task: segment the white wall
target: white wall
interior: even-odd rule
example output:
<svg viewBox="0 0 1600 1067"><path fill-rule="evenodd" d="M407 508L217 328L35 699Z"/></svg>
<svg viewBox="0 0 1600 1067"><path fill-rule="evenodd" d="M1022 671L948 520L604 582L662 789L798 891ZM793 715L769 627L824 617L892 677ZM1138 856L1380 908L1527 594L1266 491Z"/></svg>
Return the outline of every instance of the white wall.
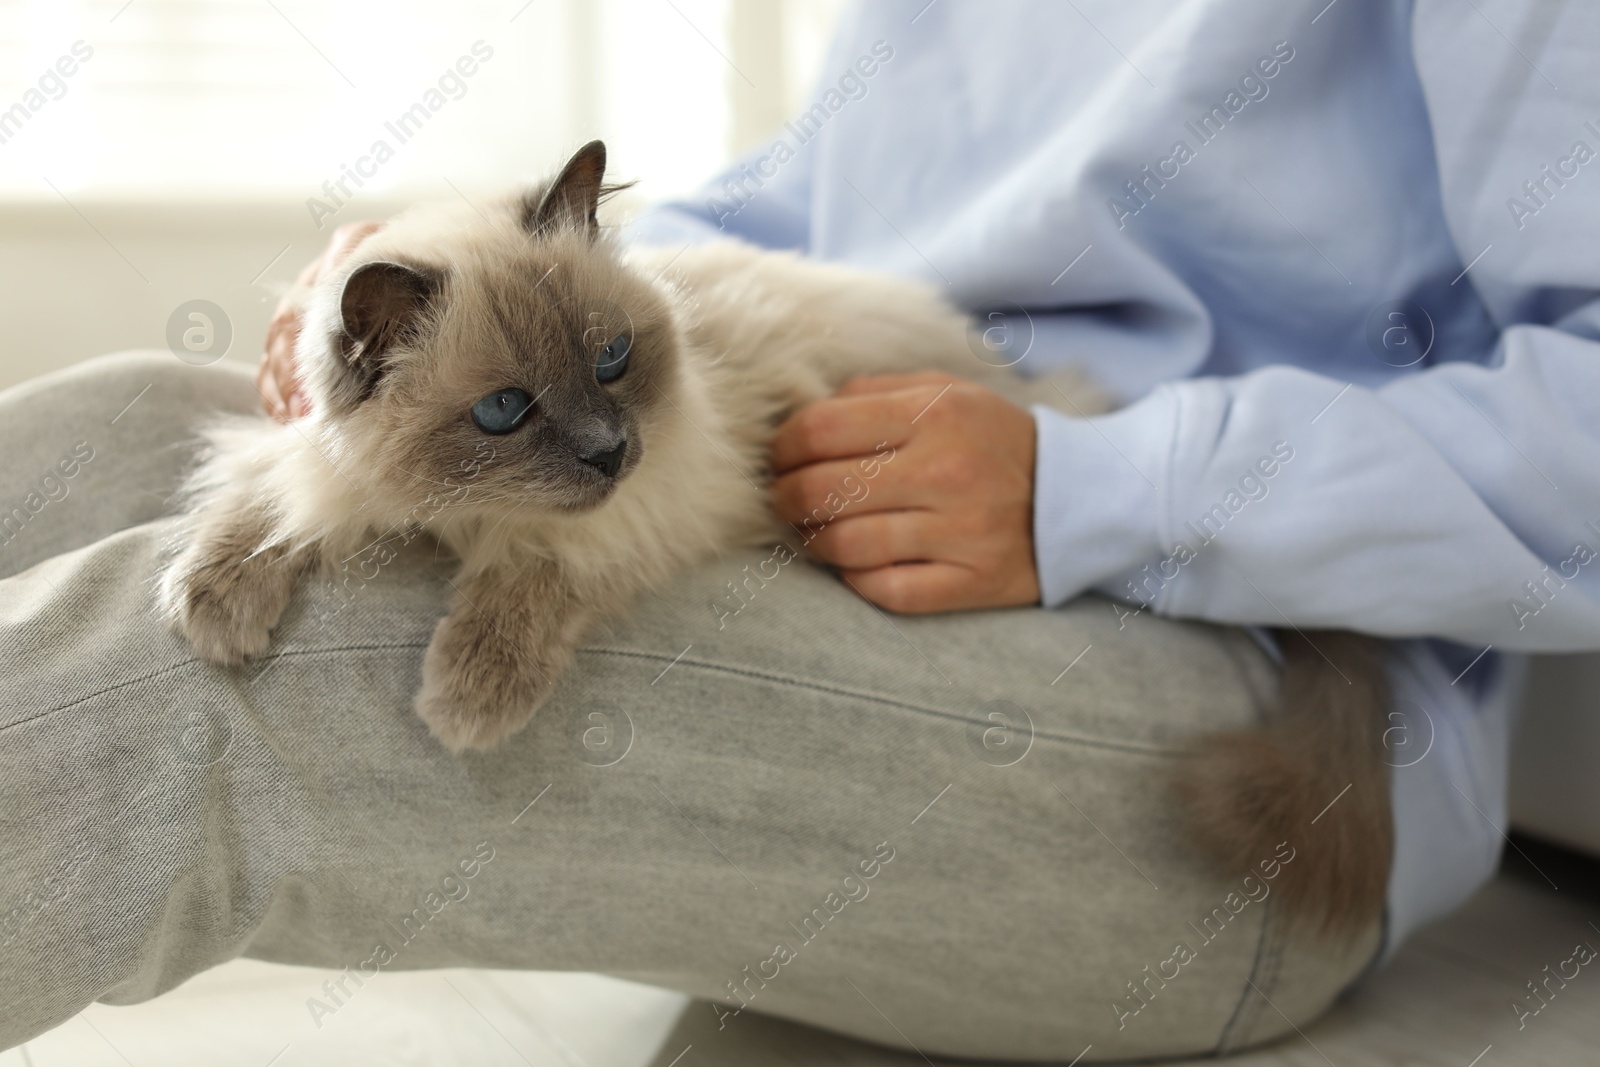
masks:
<svg viewBox="0 0 1600 1067"><path fill-rule="evenodd" d="M544 0L522 7L463 0L453 8L414 0L377 5L344 0L283 0L280 8L148 0L127 9L94 0L0 0L0 109L15 101L76 37L93 41L94 55L17 135L0 144L0 388L101 352L164 345L167 317L186 300L207 299L223 307L235 332L228 358L255 361L277 290L320 250L333 226L316 229L304 201L377 128L360 114L393 114L390 97L406 102L475 34L492 40L496 56L474 78L471 89L331 221L385 217L415 199L492 195L559 165L563 153L590 136L606 136L617 174L643 180L639 193L651 199L690 187L733 153L758 140L806 99L841 0Z"/></svg>
<svg viewBox="0 0 1600 1067"><path fill-rule="evenodd" d="M164 348L168 316L183 302L201 297L220 305L231 321L234 337L227 357L255 362L276 295L273 284L286 282L324 246L328 230L316 231L301 205L225 204L203 205L125 205L78 203L76 211L66 205L0 206L0 316L5 325L0 345L0 388L95 355L124 348ZM394 206L371 203L369 214L382 218Z"/></svg>

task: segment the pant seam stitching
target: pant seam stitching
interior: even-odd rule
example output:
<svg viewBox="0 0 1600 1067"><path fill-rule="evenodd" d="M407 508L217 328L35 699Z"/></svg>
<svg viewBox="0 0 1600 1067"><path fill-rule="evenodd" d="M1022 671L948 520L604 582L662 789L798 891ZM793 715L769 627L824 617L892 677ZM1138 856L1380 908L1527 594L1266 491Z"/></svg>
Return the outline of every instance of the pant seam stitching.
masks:
<svg viewBox="0 0 1600 1067"><path fill-rule="evenodd" d="M1273 953L1273 928L1277 909L1273 903L1268 903L1265 909L1257 946L1250 973L1233 1012L1221 1032L1215 1051L1217 1055L1225 1055L1235 1050L1238 1046L1235 1035L1237 1031L1249 1026L1247 1009L1253 1002L1252 993L1258 998L1266 996L1259 988L1258 979L1264 980L1268 957Z"/></svg>
<svg viewBox="0 0 1600 1067"><path fill-rule="evenodd" d="M980 721L953 712L900 700L878 694L755 670L685 658L678 659L662 654L619 649L590 647L578 649L582 653L610 655L664 662L668 661L714 673L723 673L900 708L967 725ZM1174 757L1184 750L1179 746L1165 746L1148 742L1122 741L1035 730L1033 736L1039 739L1104 748L1136 754Z"/></svg>
<svg viewBox="0 0 1600 1067"><path fill-rule="evenodd" d="M877 694L759 671L694 660L678 660L681 665L715 673L729 674L816 692L876 703L967 725L977 721L949 711L898 700ZM68 702L0 726L0 734L81 705L102 696L203 663L197 656L134 678L109 685ZM1133 754L1169 757L1177 755L1182 749L1144 742L1120 741L1036 730L1034 738ZM271 659L335 655L350 652L426 648L426 642L401 643L352 645L315 649L283 650ZM626 650L589 647L578 652L663 661L672 659L664 655Z"/></svg>
<svg viewBox="0 0 1600 1067"><path fill-rule="evenodd" d="M137 677L118 682L63 704L40 711L25 718L0 725L0 733L38 720L53 714L71 709L94 699L140 683L174 673L189 667L206 663L197 657L192 657ZM401 644L344 646L338 648L303 650L287 650L277 653L272 659L355 651L376 651L426 647L425 643L406 643Z"/></svg>

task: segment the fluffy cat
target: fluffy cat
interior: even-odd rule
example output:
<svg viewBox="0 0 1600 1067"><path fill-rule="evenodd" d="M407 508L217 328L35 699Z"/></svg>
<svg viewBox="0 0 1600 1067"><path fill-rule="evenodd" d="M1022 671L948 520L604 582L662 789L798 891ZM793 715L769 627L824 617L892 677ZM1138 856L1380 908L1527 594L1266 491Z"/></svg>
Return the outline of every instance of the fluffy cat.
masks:
<svg viewBox="0 0 1600 1067"><path fill-rule="evenodd" d="M978 380L1018 400L1065 401L1071 415L1100 412L1107 406L1089 387L1057 379L1041 391L975 358L965 318L918 284L722 241L681 251L622 247L597 222L597 208L607 193L604 145L596 141L577 151L557 177L483 216L467 205L414 209L391 221L305 296L296 363L312 413L288 426L241 418L212 428L209 453L190 481L188 526L160 582L160 600L171 622L205 659L229 665L266 651L271 630L303 575L347 559L386 534L421 527L456 555L455 595L427 650L416 711L451 750L490 746L522 727L545 699L593 622L621 611L636 593L736 545L769 543L779 529L764 496L766 444L781 418L857 374L939 370ZM1260 818L1260 806L1291 783L1320 805L1327 770L1374 764L1364 704L1248 737L1250 758L1240 763L1241 742L1196 750L1183 779L1204 793L1206 825L1248 864L1271 855L1283 820ZM1348 894L1308 898L1326 911L1371 913L1373 878L1369 861ZM1351 805L1351 841L1377 842L1387 829L1387 789L1379 807ZM1344 754L1329 763L1323 740ZM1319 877L1304 861L1293 874Z"/></svg>
<svg viewBox="0 0 1600 1067"><path fill-rule="evenodd" d="M417 710L438 738L453 750L492 745L522 726L548 693L590 623L620 610L636 592L736 545L768 543L779 530L762 489L768 439L784 416L857 374L942 369L1019 394L1023 383L975 358L963 318L919 284L724 242L680 250L623 247L597 223L606 150L598 141L579 149L555 180L482 215L466 204L416 208L387 223L305 297L296 359L312 414L284 427L249 418L214 428L211 453L191 480L192 528L162 582L162 600L178 628L205 658L228 664L266 651L269 632L307 568L346 559L380 536L420 523L460 559L455 601L428 649ZM1081 386L1074 402L1096 412L1105 405ZM448 507L418 507L448 485Z"/></svg>

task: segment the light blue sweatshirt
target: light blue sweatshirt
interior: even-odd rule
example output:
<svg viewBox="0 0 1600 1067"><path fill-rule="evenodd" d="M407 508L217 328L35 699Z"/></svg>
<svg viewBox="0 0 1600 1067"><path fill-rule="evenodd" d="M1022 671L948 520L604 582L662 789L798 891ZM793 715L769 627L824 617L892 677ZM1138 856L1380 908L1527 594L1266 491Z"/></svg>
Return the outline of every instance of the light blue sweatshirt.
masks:
<svg viewBox="0 0 1600 1067"><path fill-rule="evenodd" d="M1143 611L1243 625L1351 628L1396 639L1396 712L1386 741L1394 771L1397 841L1387 944L1460 903L1492 873L1503 840L1508 733L1524 653L1600 649L1600 63L1600 4L1440 0L873 0L847 13L810 109L693 197L636 222L638 238L666 244L723 235L924 279L978 316L997 361L1031 375L1079 365L1127 406L1087 421L1037 409L1036 560L1047 606L1092 590L1118 599L1124 626Z"/></svg>

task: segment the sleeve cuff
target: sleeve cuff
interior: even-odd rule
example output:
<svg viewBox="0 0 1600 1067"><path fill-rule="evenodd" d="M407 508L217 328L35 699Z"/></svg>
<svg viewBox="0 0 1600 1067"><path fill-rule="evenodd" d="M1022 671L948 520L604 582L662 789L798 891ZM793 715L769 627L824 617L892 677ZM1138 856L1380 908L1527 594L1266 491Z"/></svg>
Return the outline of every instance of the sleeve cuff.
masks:
<svg viewBox="0 0 1600 1067"><path fill-rule="evenodd" d="M1040 405L1032 408L1037 431L1033 526L1035 559L1043 604L1052 608L1092 588L1127 599L1121 588L1129 574L1161 555L1166 480L1176 421L1176 396L1163 387L1132 405L1110 414L1087 419L1070 417Z"/></svg>

